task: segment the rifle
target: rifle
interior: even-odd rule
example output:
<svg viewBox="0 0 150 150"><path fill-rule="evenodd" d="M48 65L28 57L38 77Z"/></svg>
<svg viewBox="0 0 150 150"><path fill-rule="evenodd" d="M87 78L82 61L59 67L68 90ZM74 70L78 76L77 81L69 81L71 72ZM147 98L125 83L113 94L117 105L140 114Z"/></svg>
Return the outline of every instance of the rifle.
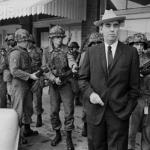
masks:
<svg viewBox="0 0 150 150"><path fill-rule="evenodd" d="M41 79L35 80L37 81L32 81L32 85L31 90L32 92L36 92L39 87L43 87L44 85L44 78L42 78L43 73L48 73L49 71L50 70L46 67L42 68L42 66L36 74L37 77Z"/></svg>
<svg viewBox="0 0 150 150"><path fill-rule="evenodd" d="M44 73L48 73L49 71L50 70L46 67L41 68L43 67L41 67L37 72L36 75L37 77L41 77L43 74Z"/></svg>
<svg viewBox="0 0 150 150"><path fill-rule="evenodd" d="M145 76L146 75L150 74L150 61L148 61L148 62L144 64L144 65L140 67L140 73Z"/></svg>

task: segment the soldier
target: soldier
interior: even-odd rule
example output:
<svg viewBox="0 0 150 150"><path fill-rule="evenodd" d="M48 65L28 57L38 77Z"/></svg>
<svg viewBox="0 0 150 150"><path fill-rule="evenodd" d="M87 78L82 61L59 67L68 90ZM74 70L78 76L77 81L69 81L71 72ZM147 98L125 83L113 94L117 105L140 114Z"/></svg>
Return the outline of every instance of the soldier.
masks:
<svg viewBox="0 0 150 150"><path fill-rule="evenodd" d="M69 48L71 53L74 57L74 58L78 64L78 57L80 53L79 52L79 46L77 42L71 42L71 45L70 43Z"/></svg>
<svg viewBox="0 0 150 150"><path fill-rule="evenodd" d="M4 53L6 53L4 48L1 48L0 53L0 108L6 108L7 106L7 100L6 96L7 92L6 86L6 82L4 82L3 77L3 73L6 68L6 54Z"/></svg>
<svg viewBox="0 0 150 150"><path fill-rule="evenodd" d="M62 43L64 36L65 38L65 33L64 29L60 26L56 25L50 29L49 36L52 46L52 50L45 50L43 53L43 65L47 64L49 68L49 73L47 74L47 78L51 81L50 88L50 96L51 114L51 118L52 128L55 130L56 134L55 138L52 140L51 144L52 146L56 146L61 140L61 131L60 133L61 124L59 116L60 106L62 100L62 102L64 107L65 119L65 123L64 121L65 126L66 136L67 136L66 140L67 150L74 150L74 146L72 142L72 138L71 134L73 129L74 129L74 99L73 92L71 88L71 84L70 84L69 80L72 76L72 72L76 72L78 71L76 69L77 65L73 57L69 52L68 47Z"/></svg>
<svg viewBox="0 0 150 150"><path fill-rule="evenodd" d="M9 69L8 65L8 61L7 56L12 49L12 48L16 46L16 42L15 39L14 34L7 34L5 38L5 42L7 43L6 52L6 63L7 67L4 71L4 80L7 84L7 101L8 107L11 107L11 90L12 92L11 84L11 80L12 80Z"/></svg>
<svg viewBox="0 0 150 150"><path fill-rule="evenodd" d="M150 115L147 109L149 109L150 99L150 76L148 75L143 75L141 71L140 86L141 92L140 97L138 100L138 104L135 109L130 118L129 131L129 142L128 149L131 150L135 150L136 136L137 132L139 132L140 131L142 135L141 142L141 149L144 150L149 150L150 146ZM136 48L137 48L138 54L139 54L140 66L141 67L146 63L150 61L150 56L149 58L146 52L147 44L147 39L145 35L141 33L139 33L135 34L127 39L127 43L132 46Z"/></svg>
<svg viewBox="0 0 150 150"><path fill-rule="evenodd" d="M5 42L7 43L7 49L13 48L15 45L16 47L16 42L14 36L14 34L7 34L5 38ZM7 50L7 51L8 51L9 50Z"/></svg>
<svg viewBox="0 0 150 150"><path fill-rule="evenodd" d="M30 38L28 47L28 51L31 58L32 62L31 61L32 72L38 72L36 71L40 70L42 63L42 54L41 49L37 47L33 44L35 44L35 42L32 35L30 35ZM42 79L43 79L41 76L39 80L41 81L37 89L35 90L37 91L33 91L33 99L35 106L35 111L37 115L37 118L36 127L41 127L42 125L42 115L43 111L42 106L42 94L43 90Z"/></svg>
<svg viewBox="0 0 150 150"><path fill-rule="evenodd" d="M24 125L24 129L23 134L21 134L22 139L23 137L24 136L29 136L36 135L39 133L36 131L31 130L30 125L31 121L31 117L33 113L33 109L32 102L33 99L31 90L30 89L30 85L32 80L37 80L36 73L31 73L31 60L27 50L28 45L29 35L28 31L24 29L18 29L15 33L15 39L17 43L17 46L12 49L9 53L8 57L9 67L12 77L12 92L11 96L12 104L13 107L16 111L18 115L19 120L19 124L22 128L22 125Z"/></svg>
<svg viewBox="0 0 150 150"><path fill-rule="evenodd" d="M72 78L71 83L74 95L75 106L76 105L81 105L81 103L79 99L79 93L78 80L77 82L78 78L78 74L74 75L74 78ZM80 54L79 50L79 46L77 42L71 42L69 46L69 50L70 52L73 56L77 64L79 64Z"/></svg>

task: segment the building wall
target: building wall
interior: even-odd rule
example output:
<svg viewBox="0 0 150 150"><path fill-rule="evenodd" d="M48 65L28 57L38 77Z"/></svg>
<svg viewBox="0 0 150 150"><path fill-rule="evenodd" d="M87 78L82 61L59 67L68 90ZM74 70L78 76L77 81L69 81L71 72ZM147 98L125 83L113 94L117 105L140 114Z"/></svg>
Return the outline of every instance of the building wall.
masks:
<svg viewBox="0 0 150 150"><path fill-rule="evenodd" d="M96 26L94 26L93 22L98 19L99 19L100 15L99 13L100 11L100 0L87 0L87 14L86 12L87 16L85 17L87 17L86 21L83 21L82 24L82 42L86 39L87 35L88 37L90 33L95 32L96 32L97 29Z"/></svg>

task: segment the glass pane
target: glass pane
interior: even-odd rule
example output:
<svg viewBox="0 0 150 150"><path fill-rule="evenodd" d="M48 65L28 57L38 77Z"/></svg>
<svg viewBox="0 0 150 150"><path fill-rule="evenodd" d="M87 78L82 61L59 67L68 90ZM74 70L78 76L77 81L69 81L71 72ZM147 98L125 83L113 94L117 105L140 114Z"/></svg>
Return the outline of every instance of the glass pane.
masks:
<svg viewBox="0 0 150 150"><path fill-rule="evenodd" d="M126 9L126 2L127 4L126 0L107 0L107 4L106 8L108 9L119 10Z"/></svg>
<svg viewBox="0 0 150 150"><path fill-rule="evenodd" d="M127 8L137 8L150 6L150 0L128 0Z"/></svg>

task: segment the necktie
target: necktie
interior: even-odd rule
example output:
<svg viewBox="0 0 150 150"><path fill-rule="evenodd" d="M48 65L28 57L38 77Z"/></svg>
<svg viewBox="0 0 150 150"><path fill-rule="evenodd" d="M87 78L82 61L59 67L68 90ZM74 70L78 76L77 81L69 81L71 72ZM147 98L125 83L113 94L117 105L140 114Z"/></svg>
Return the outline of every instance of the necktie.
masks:
<svg viewBox="0 0 150 150"><path fill-rule="evenodd" d="M108 59L108 73L109 71L113 61L112 51L111 48L113 47L109 46L108 47L108 53L107 51Z"/></svg>

